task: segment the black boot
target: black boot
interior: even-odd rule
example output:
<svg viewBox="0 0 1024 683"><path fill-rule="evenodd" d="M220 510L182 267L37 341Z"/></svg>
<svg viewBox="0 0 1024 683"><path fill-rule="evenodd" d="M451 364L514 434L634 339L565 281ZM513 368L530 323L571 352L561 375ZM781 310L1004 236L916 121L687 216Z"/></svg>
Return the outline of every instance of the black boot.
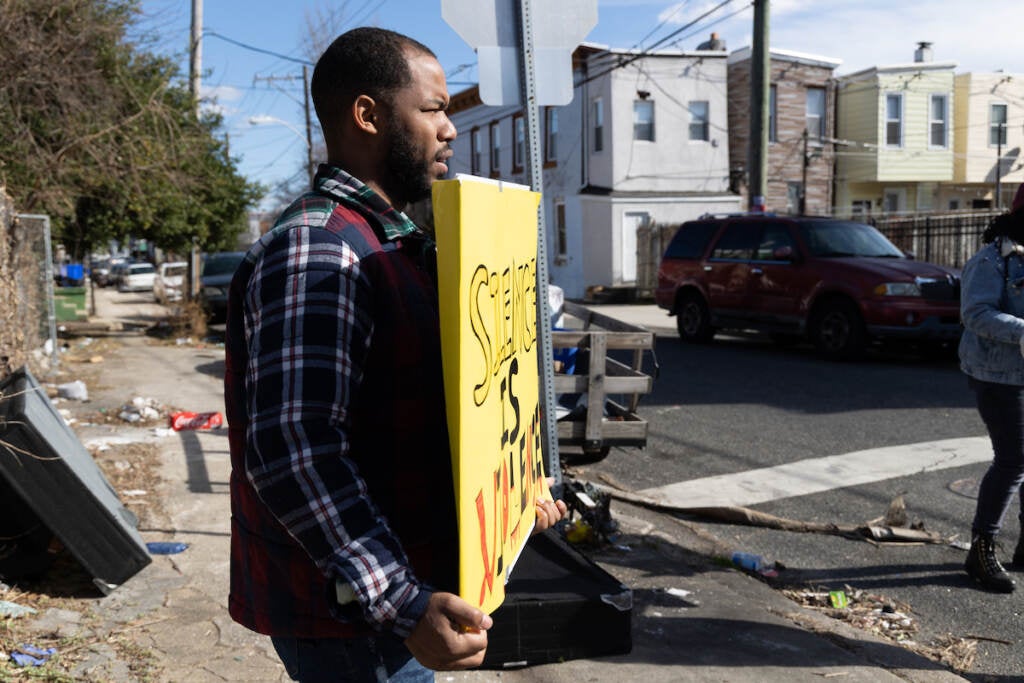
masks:
<svg viewBox="0 0 1024 683"><path fill-rule="evenodd" d="M1009 593L1015 591L1015 582L1007 573L998 560L995 553L995 544L993 536L985 534L978 534L973 539L965 564L965 568L969 576L985 588L996 592Z"/></svg>

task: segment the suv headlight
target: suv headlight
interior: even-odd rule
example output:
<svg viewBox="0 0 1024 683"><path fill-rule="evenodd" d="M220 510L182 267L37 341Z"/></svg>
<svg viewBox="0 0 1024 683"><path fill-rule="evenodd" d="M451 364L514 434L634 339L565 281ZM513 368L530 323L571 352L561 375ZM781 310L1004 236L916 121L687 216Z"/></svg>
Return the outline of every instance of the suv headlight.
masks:
<svg viewBox="0 0 1024 683"><path fill-rule="evenodd" d="M894 282L890 283L885 283L877 285L873 290L876 295L887 296L920 297L921 293L919 286L913 282Z"/></svg>

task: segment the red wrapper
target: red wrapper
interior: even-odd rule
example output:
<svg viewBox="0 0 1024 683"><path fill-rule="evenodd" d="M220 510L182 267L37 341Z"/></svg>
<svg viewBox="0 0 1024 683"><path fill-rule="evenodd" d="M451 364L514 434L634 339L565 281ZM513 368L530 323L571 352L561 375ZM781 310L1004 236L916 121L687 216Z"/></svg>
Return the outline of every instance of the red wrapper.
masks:
<svg viewBox="0 0 1024 683"><path fill-rule="evenodd" d="M212 429L221 427L223 423L223 418L220 412L212 412L198 413L187 411L181 411L170 414L170 427L176 431L185 430L193 430Z"/></svg>

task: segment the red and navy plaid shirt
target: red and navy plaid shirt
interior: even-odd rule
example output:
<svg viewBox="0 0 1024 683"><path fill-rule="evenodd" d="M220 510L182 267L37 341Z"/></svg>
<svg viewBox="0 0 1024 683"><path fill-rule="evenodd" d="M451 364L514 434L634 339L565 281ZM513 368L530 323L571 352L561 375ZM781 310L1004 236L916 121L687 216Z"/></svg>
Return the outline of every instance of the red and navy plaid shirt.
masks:
<svg viewBox="0 0 1024 683"><path fill-rule="evenodd" d="M337 168L321 166L313 191L294 202L250 251L232 281L228 309L225 392L231 454L232 535L230 615L241 624L267 635L299 637L346 637L376 630L406 637L422 615L432 590L454 590L457 578L457 549L452 474L444 405L434 243L368 187ZM340 609L335 598L336 578L354 588L356 602Z"/></svg>

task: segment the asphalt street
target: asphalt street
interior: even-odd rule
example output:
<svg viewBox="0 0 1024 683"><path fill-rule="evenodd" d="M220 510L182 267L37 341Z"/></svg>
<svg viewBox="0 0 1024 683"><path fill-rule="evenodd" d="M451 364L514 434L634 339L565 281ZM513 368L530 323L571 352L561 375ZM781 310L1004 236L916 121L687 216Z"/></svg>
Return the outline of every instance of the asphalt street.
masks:
<svg viewBox="0 0 1024 683"><path fill-rule="evenodd" d="M615 502L612 511L621 528L615 542L589 551L591 558L630 590L630 654L568 659L504 669L438 674L438 681L502 681L525 683L643 680L651 683L689 681L816 681L834 677L849 681L960 681L941 663L791 600L763 581L730 567L727 560L734 547L769 551L794 565L782 575L833 569L857 574L850 581L873 577L861 569L861 557L839 562L823 553L800 556L794 538L776 539L737 527L672 520L666 514ZM162 501L162 517L139 530L145 540L183 542L188 548L179 555L162 555L105 599L81 606L86 616L50 610L40 616L38 629L73 616L82 624L82 659L75 680L135 681L136 654L142 651L158 670L147 681L282 681L285 676L266 638L243 629L227 617L228 459L223 430L166 434L147 428L79 420L80 438L142 440L154 446L161 478L139 503ZM637 487L821 455L814 436L804 436L802 416L816 403L809 399L803 412L787 408L783 385L771 387L767 394L776 404L759 416L757 408L768 399L730 399L728 386L715 395L716 375L726 366L733 380L754 373L764 355L753 348L707 347L706 352L727 354L717 368L710 357L692 359L672 338L658 355L665 370L658 382L667 395L655 394L644 410L651 421L651 441L646 451L615 451L598 467ZM223 348L213 341L147 339L141 332L167 315L144 294L123 295L103 290L98 298L98 315L84 329L107 330L116 340L90 382L90 401L80 407L82 418L139 396L199 412L222 407ZM820 373L822 365L794 351L785 374ZM102 641L105 633L125 634L141 649L113 650ZM870 545L828 538L821 545L845 548L853 555L870 552ZM523 620L523 631L560 639L566 632ZM857 503L849 518L875 516L875 504ZM725 461L719 467L692 468L692 461L714 462L717 457ZM917 549L898 558L928 564ZM781 447L772 441L786 432L793 432ZM667 374L668 368L683 368L689 376ZM843 415L842 401L825 414ZM893 560L875 565L890 568Z"/></svg>
<svg viewBox="0 0 1024 683"><path fill-rule="evenodd" d="M720 337L707 346L682 344L673 330L674 321L652 307L614 307L601 311L624 320L644 323L659 331L656 353L659 369L653 392L642 399L639 414L650 422L647 449L614 449L605 461L582 468L582 477L610 476L634 491L859 451L963 437L985 437L986 433L955 359L925 359L900 350L874 352L858 363L836 363L819 359L810 347L778 348L763 337ZM782 562L781 585L871 590L911 605L919 630L914 638L925 643L947 634L978 638L978 655L971 673L975 680L1024 680L1024 626L1020 618L1024 588L1011 597L983 592L971 586L962 569L964 550L940 545L876 545L830 535L795 533L697 520L698 526L734 547ZM905 501L909 522L961 541L968 541L977 483L988 465L982 462L916 473L850 486L838 475L829 490L791 497L784 491L771 492L753 509L796 520L857 525L882 516L897 495ZM1020 530L1014 503L1004 525L1004 555L1007 562ZM883 451L878 457L900 457Z"/></svg>

